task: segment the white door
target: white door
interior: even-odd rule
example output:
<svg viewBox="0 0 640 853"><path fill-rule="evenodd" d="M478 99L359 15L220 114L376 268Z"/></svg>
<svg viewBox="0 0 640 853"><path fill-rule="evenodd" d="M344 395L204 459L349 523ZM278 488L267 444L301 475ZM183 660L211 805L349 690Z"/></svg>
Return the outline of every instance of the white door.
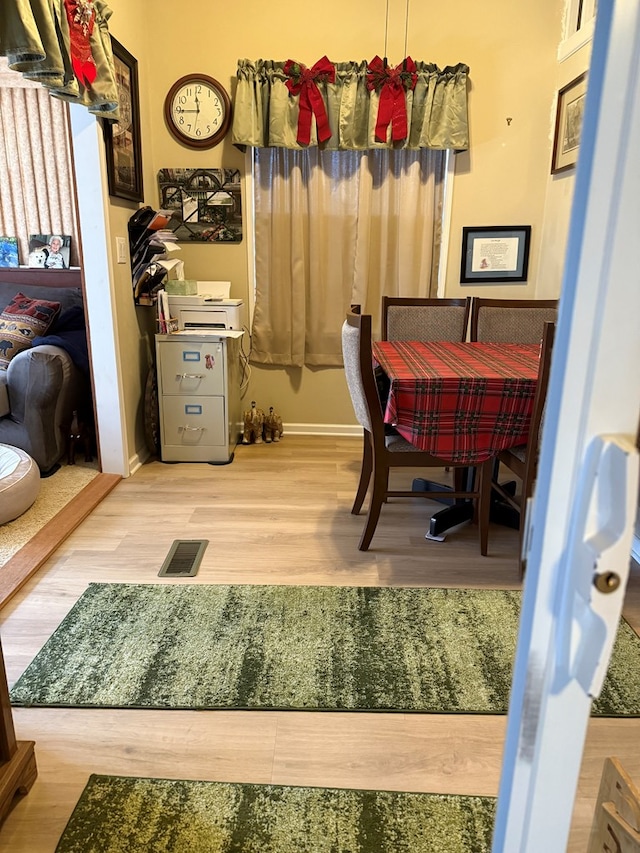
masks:
<svg viewBox="0 0 640 853"><path fill-rule="evenodd" d="M493 846L493 853L565 853L592 697L598 694L606 670L624 596L638 496L636 439L640 414L640 184L640 4L635 0L599 1L581 143L535 502L529 514L528 563Z"/></svg>

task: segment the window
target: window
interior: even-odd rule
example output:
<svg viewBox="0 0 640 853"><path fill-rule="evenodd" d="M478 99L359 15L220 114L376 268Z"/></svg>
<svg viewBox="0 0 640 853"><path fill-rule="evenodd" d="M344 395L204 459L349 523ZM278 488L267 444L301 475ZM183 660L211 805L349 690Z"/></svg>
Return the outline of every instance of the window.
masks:
<svg viewBox="0 0 640 853"><path fill-rule="evenodd" d="M347 308L354 303L373 315L378 329L382 295L430 296L436 293L442 229L444 185L447 152L430 149L413 150L321 151L316 149L255 148L254 153L254 183L256 300L252 331L252 361L265 364L330 366L341 364L341 328Z"/></svg>

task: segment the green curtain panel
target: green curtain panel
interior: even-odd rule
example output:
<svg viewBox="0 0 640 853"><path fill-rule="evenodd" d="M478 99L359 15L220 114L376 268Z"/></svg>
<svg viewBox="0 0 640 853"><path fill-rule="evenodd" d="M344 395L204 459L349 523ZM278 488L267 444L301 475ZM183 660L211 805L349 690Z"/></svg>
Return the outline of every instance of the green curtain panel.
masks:
<svg viewBox="0 0 640 853"><path fill-rule="evenodd" d="M467 96L468 65L460 63L440 70L436 65L419 61L411 62L411 83L401 64L395 71L405 79L404 94L406 105L407 134L403 139L393 138L393 125L389 124L384 142L377 141L376 134L380 100L389 95L373 85L369 61L331 63L332 73L318 73L308 87L292 86L291 61L238 60L237 85L234 103L233 141L237 146L301 148L318 145L322 148L337 150L362 150L397 147L416 150L421 148L465 150L469 147ZM301 107L303 112L313 111L308 145L300 141L299 127ZM318 116L325 113L329 129L318 133Z"/></svg>
<svg viewBox="0 0 640 853"><path fill-rule="evenodd" d="M83 4L75 0L0 0L0 56L6 56L9 68L21 73L25 78L41 83L52 96L83 105L92 113L114 120L118 119L119 102L112 48L108 25L112 12L104 0L95 0L90 4Z"/></svg>

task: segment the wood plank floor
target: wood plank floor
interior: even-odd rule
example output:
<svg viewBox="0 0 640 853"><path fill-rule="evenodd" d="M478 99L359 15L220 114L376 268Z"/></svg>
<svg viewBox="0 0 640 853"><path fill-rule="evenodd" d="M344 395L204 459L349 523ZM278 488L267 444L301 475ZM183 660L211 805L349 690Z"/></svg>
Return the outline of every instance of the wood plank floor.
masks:
<svg viewBox="0 0 640 853"><path fill-rule="evenodd" d="M428 516L438 506L419 499L387 503L368 553L356 550L365 518L349 514L359 473L360 440L286 435L278 445L240 446L231 466L150 463L116 486L0 612L1 635L10 685L15 681L90 582L331 584L519 588L516 565L517 532L491 525L488 558L480 557L476 528L466 526L442 543L424 540ZM281 712L193 712L53 709L13 709L17 738L35 741L39 774L32 791L17 804L0 830L0 853L52 853L90 772L162 777L497 795L506 717L480 716ZM570 853L585 851L604 757L618 756L634 779L640 779L640 720L593 720L590 725L569 844ZM205 538L211 540L196 578L169 582L156 576L174 538ZM625 615L636 630L640 630L640 574L634 569L625 604ZM402 472L394 485L399 487L421 472Z"/></svg>

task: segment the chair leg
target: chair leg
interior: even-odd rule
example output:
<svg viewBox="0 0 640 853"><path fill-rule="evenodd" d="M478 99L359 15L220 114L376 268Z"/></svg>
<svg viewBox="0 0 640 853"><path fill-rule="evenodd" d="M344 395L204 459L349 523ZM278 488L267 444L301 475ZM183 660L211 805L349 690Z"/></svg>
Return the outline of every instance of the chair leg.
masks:
<svg viewBox="0 0 640 853"><path fill-rule="evenodd" d="M490 459L478 466L477 471L477 475L480 479L479 488L479 497L477 501L478 511L478 521L480 537L480 547L482 556L487 556L488 550L488 538L490 514L492 479L493 461Z"/></svg>
<svg viewBox="0 0 640 853"><path fill-rule="evenodd" d="M358 548L362 551L368 550L380 516L381 508L384 502L388 489L388 483L389 471L386 466L374 465L373 478L373 487L370 500L368 514L365 526Z"/></svg>
<svg viewBox="0 0 640 853"><path fill-rule="evenodd" d="M363 450L360 480L351 513L357 515L361 510L368 488L373 467L373 452L370 435L365 429L363 437Z"/></svg>

